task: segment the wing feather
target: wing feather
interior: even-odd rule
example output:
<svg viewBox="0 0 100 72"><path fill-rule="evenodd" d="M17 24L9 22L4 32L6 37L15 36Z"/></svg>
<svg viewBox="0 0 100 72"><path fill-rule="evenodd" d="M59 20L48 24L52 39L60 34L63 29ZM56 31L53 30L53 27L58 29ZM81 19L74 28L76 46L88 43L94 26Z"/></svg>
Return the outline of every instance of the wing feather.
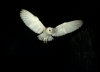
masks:
<svg viewBox="0 0 100 72"><path fill-rule="evenodd" d="M34 16L33 14L26 10L22 9L20 13L20 16L22 20L28 28L29 28L36 33L39 34L42 32L44 32L42 31L46 28L45 27L38 18L39 17Z"/></svg>
<svg viewBox="0 0 100 72"><path fill-rule="evenodd" d="M82 26L83 23L82 20L73 20L75 21L66 22L59 25L55 28L54 29L52 36L61 36L72 32L78 29Z"/></svg>

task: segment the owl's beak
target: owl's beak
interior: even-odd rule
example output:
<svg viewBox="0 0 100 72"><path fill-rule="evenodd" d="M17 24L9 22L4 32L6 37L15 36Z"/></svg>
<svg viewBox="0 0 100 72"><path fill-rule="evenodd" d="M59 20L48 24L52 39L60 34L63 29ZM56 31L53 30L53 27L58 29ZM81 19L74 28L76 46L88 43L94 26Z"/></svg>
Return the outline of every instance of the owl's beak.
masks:
<svg viewBox="0 0 100 72"><path fill-rule="evenodd" d="M50 31L50 34L52 34L52 31Z"/></svg>
<svg viewBox="0 0 100 72"><path fill-rule="evenodd" d="M52 34L52 32L49 32L49 34Z"/></svg>

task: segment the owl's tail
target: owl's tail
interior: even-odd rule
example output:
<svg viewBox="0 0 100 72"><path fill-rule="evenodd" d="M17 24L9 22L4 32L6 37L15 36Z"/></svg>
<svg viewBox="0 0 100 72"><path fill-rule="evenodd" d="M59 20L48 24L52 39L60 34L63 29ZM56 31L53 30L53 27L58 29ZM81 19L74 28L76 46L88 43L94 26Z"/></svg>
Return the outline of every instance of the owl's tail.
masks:
<svg viewBox="0 0 100 72"><path fill-rule="evenodd" d="M38 39L42 41L52 41L54 38L51 36L49 36L45 38L44 39L43 34L39 34L41 35L38 35Z"/></svg>
<svg viewBox="0 0 100 72"><path fill-rule="evenodd" d="M39 40L44 41L43 34L41 34L37 36Z"/></svg>
<svg viewBox="0 0 100 72"><path fill-rule="evenodd" d="M49 36L47 40L49 41L53 41L51 40L55 39L51 36Z"/></svg>

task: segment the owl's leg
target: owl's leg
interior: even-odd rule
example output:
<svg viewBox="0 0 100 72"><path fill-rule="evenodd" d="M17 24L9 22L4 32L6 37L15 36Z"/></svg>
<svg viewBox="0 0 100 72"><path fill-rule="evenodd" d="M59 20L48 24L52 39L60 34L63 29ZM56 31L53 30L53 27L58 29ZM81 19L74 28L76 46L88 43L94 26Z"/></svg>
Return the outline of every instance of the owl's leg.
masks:
<svg viewBox="0 0 100 72"><path fill-rule="evenodd" d="M46 45L47 43L47 38L46 40Z"/></svg>
<svg viewBox="0 0 100 72"><path fill-rule="evenodd" d="M44 38L44 43L47 44L47 40L48 39Z"/></svg>
<svg viewBox="0 0 100 72"><path fill-rule="evenodd" d="M43 41L44 41L45 44L45 37Z"/></svg>
<svg viewBox="0 0 100 72"><path fill-rule="evenodd" d="M44 43L45 45L45 40Z"/></svg>
<svg viewBox="0 0 100 72"><path fill-rule="evenodd" d="M45 44L47 44L47 41L44 41Z"/></svg>

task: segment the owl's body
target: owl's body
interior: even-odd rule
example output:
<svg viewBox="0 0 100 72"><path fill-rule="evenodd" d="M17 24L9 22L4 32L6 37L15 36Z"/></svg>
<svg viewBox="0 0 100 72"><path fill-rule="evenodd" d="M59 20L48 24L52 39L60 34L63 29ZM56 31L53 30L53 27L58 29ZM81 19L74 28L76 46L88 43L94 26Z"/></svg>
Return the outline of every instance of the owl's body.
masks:
<svg viewBox="0 0 100 72"><path fill-rule="evenodd" d="M52 35L53 36L58 37L72 32L78 29L82 26L83 23L82 20L76 20L68 22L65 22L55 27L56 28L48 27L46 28L41 22L38 18L39 17L34 16L33 14L26 10L22 9L21 14L20 12L20 16L22 20L28 28L29 28L33 31L38 34L41 34L39 35L38 36L39 40L44 41L44 43L48 43L46 42L54 40L53 39Z"/></svg>
<svg viewBox="0 0 100 72"><path fill-rule="evenodd" d="M46 42L51 41L53 40L53 37L50 35L53 35L47 32L47 28L43 31L44 32L39 35L38 36L39 40L44 41L44 43L48 43Z"/></svg>

